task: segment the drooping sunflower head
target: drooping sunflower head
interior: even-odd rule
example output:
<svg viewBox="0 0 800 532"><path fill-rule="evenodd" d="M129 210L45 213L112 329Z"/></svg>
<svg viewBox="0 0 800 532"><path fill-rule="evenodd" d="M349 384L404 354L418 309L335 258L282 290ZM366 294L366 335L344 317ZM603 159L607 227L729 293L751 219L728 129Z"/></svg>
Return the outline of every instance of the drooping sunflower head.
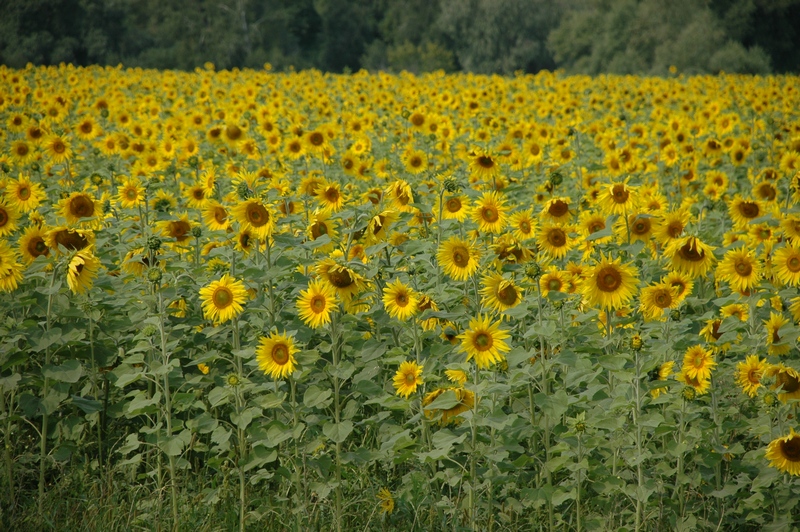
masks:
<svg viewBox="0 0 800 532"><path fill-rule="evenodd" d="M800 434L795 433L794 429L790 427L790 433L785 436L777 438L770 443L767 449L765 456L769 461L769 465L779 470L779 471L788 473L793 476L800 476Z"/></svg>
<svg viewBox="0 0 800 532"><path fill-rule="evenodd" d="M326 284L333 288L337 294L344 300L348 300L358 293L364 290L368 284L365 278L354 270L338 262L332 257L328 257L319 262L315 268L316 272Z"/></svg>
<svg viewBox="0 0 800 532"><path fill-rule="evenodd" d="M100 264L100 260L87 250L83 250L76 253L69 262L67 276L67 282L71 291L76 294L81 294L87 291L93 285L93 281L97 274Z"/></svg>
<svg viewBox="0 0 800 532"><path fill-rule="evenodd" d="M47 247L59 253L62 249L68 251L80 251L94 244L95 239L93 231L74 229L61 226L50 229L45 235L45 240Z"/></svg>
<svg viewBox="0 0 800 532"><path fill-rule="evenodd" d="M742 387L742 391L750 397L755 397L758 393L758 389L762 386L761 381L768 367L766 359L759 359L758 355L748 355L745 361L737 363L736 382Z"/></svg>

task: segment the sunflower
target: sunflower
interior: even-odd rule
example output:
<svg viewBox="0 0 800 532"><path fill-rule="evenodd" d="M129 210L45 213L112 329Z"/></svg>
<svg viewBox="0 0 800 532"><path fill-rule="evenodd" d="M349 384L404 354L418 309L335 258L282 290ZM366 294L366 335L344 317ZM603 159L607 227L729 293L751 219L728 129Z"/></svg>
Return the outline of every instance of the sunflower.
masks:
<svg viewBox="0 0 800 532"><path fill-rule="evenodd" d="M562 225L568 222L571 217L571 213L569 209L570 198L566 197L558 197L548 200L545 204L542 209L540 216L543 220Z"/></svg>
<svg viewBox="0 0 800 532"><path fill-rule="evenodd" d="M203 221L207 228L212 231L226 231L230 228L230 223L227 210L223 205L216 201L210 200L203 209L202 214Z"/></svg>
<svg viewBox="0 0 800 532"><path fill-rule="evenodd" d="M529 261L532 256L531 250L524 246L511 234L505 233L495 240L492 250L500 262L506 264L521 264Z"/></svg>
<svg viewBox="0 0 800 532"><path fill-rule="evenodd" d="M793 244L788 244L776 251L773 256L772 261L772 268L773 274L778 281L783 284L796 287L800 282L800 247Z"/></svg>
<svg viewBox="0 0 800 532"><path fill-rule="evenodd" d="M790 352L791 346L789 343L782 343L782 339L779 333L782 326L790 323L789 319L785 317L780 313L770 312L770 318L764 321L766 336L766 342L768 349L768 354L773 355L785 355Z"/></svg>
<svg viewBox="0 0 800 532"><path fill-rule="evenodd" d="M591 236L606 229L606 217L601 214L587 210L582 212L579 217L578 227L579 232L586 238L591 238L591 243L602 244L607 243L611 241L612 237L609 233L607 237Z"/></svg>
<svg viewBox="0 0 800 532"><path fill-rule="evenodd" d="M61 201L61 215L66 219L69 224L78 224L82 219L94 217L97 214L96 201L90 194L79 192L73 192L70 196Z"/></svg>
<svg viewBox="0 0 800 532"><path fill-rule="evenodd" d="M538 232L537 241L540 249L550 257L556 259L561 259L571 250L574 245L574 241L569 235L569 228L564 226L549 223L545 223L540 228Z"/></svg>
<svg viewBox="0 0 800 532"><path fill-rule="evenodd" d="M259 199L252 198L243 201L238 204L232 209L231 213L239 223L242 229L249 229L254 237L263 240L267 240L271 235L275 226L275 222L274 215L269 208L262 203Z"/></svg>
<svg viewBox="0 0 800 532"><path fill-rule="evenodd" d="M482 279L483 286L480 291L482 298L482 305L497 312L502 312L518 305L522 300L522 290L515 285L513 281L505 279L501 274L494 272L484 276Z"/></svg>
<svg viewBox="0 0 800 532"><path fill-rule="evenodd" d="M401 396L407 399L410 395L416 391L417 387L424 382L422 378L423 366L418 364L414 361L403 361L393 377L393 385L396 390L396 394Z"/></svg>
<svg viewBox="0 0 800 532"><path fill-rule="evenodd" d="M8 246L4 240L0 240L0 291L6 292L10 292L16 289L23 278L22 271L22 266L16 262L17 258L16 253Z"/></svg>
<svg viewBox="0 0 800 532"><path fill-rule="evenodd" d="M345 197L341 190L339 183L331 181L325 181L320 183L316 189L316 198L319 203L320 208L328 212L335 213L341 210L345 202Z"/></svg>
<svg viewBox="0 0 800 532"><path fill-rule="evenodd" d="M457 336L461 341L460 349L467 353L467 362L474 357L476 364L479 369L487 368L496 363L504 360L506 352L510 351L510 347L504 340L511 336L507 331L500 329L501 320L491 324L488 316L479 316L470 320L468 330Z"/></svg>
<svg viewBox="0 0 800 532"><path fill-rule="evenodd" d="M720 315L723 319L729 317L735 317L742 322L748 321L749 317L749 309L748 305L740 303L735 303L727 305L720 307Z"/></svg>
<svg viewBox="0 0 800 532"><path fill-rule="evenodd" d="M758 260L754 257L750 250L742 248L728 250L716 268L716 279L726 281L734 291L744 294L748 293L757 286L762 274L761 267ZM800 269L800 260L798 260L798 269Z"/></svg>
<svg viewBox="0 0 800 532"><path fill-rule="evenodd" d="M512 234L518 241L524 241L533 238L535 234L536 223L532 215L531 209L527 209L527 210L515 212L508 217L508 224L511 228Z"/></svg>
<svg viewBox="0 0 800 532"><path fill-rule="evenodd" d="M674 367L675 361L667 361L659 366L655 374L655 378L652 380L665 381L672 375ZM668 389L665 387L655 388L650 391L651 395L654 399L658 397L661 393L665 393Z"/></svg>
<svg viewBox="0 0 800 532"><path fill-rule="evenodd" d="M320 261L315 267L315 271L324 281L329 286L335 290L336 294L346 302L350 300L358 293L364 290L367 286L367 280L361 275L349 267L339 264L334 258L329 257Z"/></svg>
<svg viewBox="0 0 800 532"><path fill-rule="evenodd" d="M199 293L201 300L204 317L211 320L216 324L223 323L232 319L242 313L244 304L248 297L248 293L243 283L227 274L224 274L219 281L213 281L208 285L200 289Z"/></svg>
<svg viewBox="0 0 800 532"><path fill-rule="evenodd" d="M552 266L539 278L539 286L542 296L546 298L550 291L557 292L565 291L567 282L568 273L563 271L559 271L556 267Z"/></svg>
<svg viewBox="0 0 800 532"><path fill-rule="evenodd" d="M116 199L120 207L130 209L136 208L144 202L145 198L145 191L140 180L136 177L126 178L125 180L120 188Z"/></svg>
<svg viewBox="0 0 800 532"><path fill-rule="evenodd" d="M788 473L793 476L800 476L800 435L795 433L794 429L790 427L790 433L785 436L777 438L770 443L765 454L765 458L769 460L769 465L777 469L781 472Z"/></svg>
<svg viewBox="0 0 800 532"><path fill-rule="evenodd" d="M295 369L297 363L294 355L300 350L295 346L292 338L284 334L271 333L268 337L261 337L256 352L256 356L259 368L266 374L276 380L285 378L291 375Z"/></svg>
<svg viewBox="0 0 800 532"><path fill-rule="evenodd" d="M387 238L389 228L397 221L398 217L397 213L390 209L382 211L370 219L366 229L366 244L371 245L382 241Z"/></svg>
<svg viewBox="0 0 800 532"><path fill-rule="evenodd" d="M680 238L691 219L691 212L687 209L677 209L677 210L666 213L659 218L654 231L654 236L662 245L667 246L677 239Z"/></svg>
<svg viewBox="0 0 800 532"><path fill-rule="evenodd" d="M20 174L18 180L9 180L6 185L5 190L5 198L21 212L26 213L36 209L46 197L43 187L38 183L32 182L28 176L24 174Z"/></svg>
<svg viewBox="0 0 800 532"><path fill-rule="evenodd" d="M636 293L638 281L637 274L635 267L629 264L622 264L620 258L612 259L601 254L601 259L593 266L587 270L587 278L581 286L582 293L587 304L592 307L599 307L603 309L619 309L626 305Z"/></svg>
<svg viewBox="0 0 800 532"><path fill-rule="evenodd" d="M386 488L381 488L378 493L377 496L381 510L381 512L389 515L393 512L395 505L394 499L390 491Z"/></svg>
<svg viewBox="0 0 800 532"><path fill-rule="evenodd" d="M34 146L30 144L25 140L20 139L13 142L11 146L10 154L13 161L19 166L24 166L34 160L36 156Z"/></svg>
<svg viewBox="0 0 800 532"><path fill-rule="evenodd" d="M419 174L428 169L429 164L427 155L424 151L416 149L408 149L402 154L401 159L407 172L413 175Z"/></svg>
<svg viewBox="0 0 800 532"><path fill-rule="evenodd" d="M187 188L184 193L187 201L186 205L190 208L203 209L208 204L207 191L203 184L196 184Z"/></svg>
<svg viewBox="0 0 800 532"><path fill-rule="evenodd" d="M692 279L685 274L674 271L663 277L660 282L668 284L676 288L677 290L676 295L676 299L679 304L685 300L692 293L694 285Z"/></svg>
<svg viewBox="0 0 800 532"><path fill-rule="evenodd" d="M177 207L177 201L173 194L163 189L158 189L155 194L154 197L150 199L150 206L154 211L165 212L170 212Z"/></svg>
<svg viewBox="0 0 800 532"><path fill-rule="evenodd" d="M632 214L627 216L627 225L623 219L617 223L617 234L620 239L625 239L629 238L631 242L641 241L646 244L650 242L651 237L653 233L653 219L650 215L643 213Z"/></svg>
<svg viewBox="0 0 800 532"><path fill-rule="evenodd" d="M778 397L784 403L791 399L800 399L800 372L791 367L786 366L782 363L775 365L768 365L765 373L766 376L775 378L775 382L772 386L772 390L779 390Z"/></svg>
<svg viewBox="0 0 800 532"><path fill-rule="evenodd" d="M715 261L713 254L715 248L704 243L699 238L692 236L687 236L675 240L665 249L664 254L671 259L672 267L679 272L686 274L693 279L701 276L705 276Z"/></svg>
<svg viewBox="0 0 800 532"><path fill-rule="evenodd" d="M682 369L689 378L704 380L710 379L711 372L717 364L714 360L712 351L705 349L700 345L688 347L684 355Z"/></svg>
<svg viewBox="0 0 800 532"><path fill-rule="evenodd" d="M66 138L55 134L54 134L47 137L44 141L42 147L47 158L54 163L62 163L68 161L72 156L72 150Z"/></svg>
<svg viewBox="0 0 800 532"><path fill-rule="evenodd" d="M633 210L637 203L638 199L636 189L624 183L613 183L608 185L601 189L597 199L599 205L606 214L622 215Z"/></svg>
<svg viewBox="0 0 800 532"><path fill-rule="evenodd" d="M451 237L445 242L443 242L437 254L437 259L440 266L448 276L458 281L465 281L474 274L477 269L479 264L480 254L477 248L475 248L469 243L456 237Z"/></svg>
<svg viewBox="0 0 800 532"><path fill-rule="evenodd" d="M313 328L317 328L330 322L332 312L337 303L337 299L336 292L333 286L318 280L314 280L309 283L308 289L301 292L296 304L299 316L307 325Z"/></svg>
<svg viewBox="0 0 800 532"><path fill-rule="evenodd" d="M306 230L306 235L309 240L314 241L324 236L328 236L330 240L327 244L321 246L315 247L316 251L327 253L333 249L335 240L338 239L335 222L330 219L330 213L325 210L316 209L309 217L309 224Z"/></svg>
<svg viewBox="0 0 800 532"><path fill-rule="evenodd" d="M0 197L0 237L8 236L15 232L18 228L18 222L20 215L16 208L7 204L1 195Z"/></svg>
<svg viewBox="0 0 800 532"><path fill-rule="evenodd" d="M445 371L445 375L449 381L459 386L463 386L468 381L468 376L466 372L462 370L458 369L449 369Z"/></svg>
<svg viewBox="0 0 800 532"><path fill-rule="evenodd" d="M475 406L475 393L462 387L452 387L450 388L439 388L429 393L423 398L422 403L425 415L430 419L434 419L440 415L439 424L444 425L451 423L457 424L461 421L457 417L463 413L473 409ZM438 409L432 409L424 408L432 403L436 399L450 391L454 404L448 408Z"/></svg>
<svg viewBox="0 0 800 532"><path fill-rule="evenodd" d="M412 212L415 208L411 205L414 201L414 198L410 184L404 180L397 180L390 184L389 184L385 190L385 196L391 203L393 209L402 212Z"/></svg>
<svg viewBox="0 0 800 532"><path fill-rule="evenodd" d="M250 229L241 229L237 235L234 247L236 250L241 252L245 255L248 255L259 242L258 238L255 237Z"/></svg>
<svg viewBox="0 0 800 532"><path fill-rule="evenodd" d="M762 216L765 214L765 210L761 202L756 200L745 200L740 195L736 195L728 205L729 215L736 228L742 229L753 220Z"/></svg>
<svg viewBox="0 0 800 532"><path fill-rule="evenodd" d="M665 319L664 310L677 308L680 302L677 297L678 289L667 283L661 282L660 283L642 288L640 295L640 310L646 321L657 320L661 320Z"/></svg>
<svg viewBox="0 0 800 532"><path fill-rule="evenodd" d="M695 395L703 395L709 391L711 383L710 379L703 379L696 377L690 377L687 373L687 369L685 366L676 376L676 380L692 388Z"/></svg>
<svg viewBox="0 0 800 532"><path fill-rule="evenodd" d="M483 194L473 209L472 217L478 226L479 230L484 232L497 234L501 232L506 223L506 212L505 201L497 191L491 191Z"/></svg>
<svg viewBox="0 0 800 532"><path fill-rule="evenodd" d="M488 181L499 175L500 168L498 160L493 155L488 152L478 148L469 153L469 167L473 175L478 178Z"/></svg>
<svg viewBox="0 0 800 532"><path fill-rule="evenodd" d="M36 225L31 225L25 229L18 242L18 246L24 260L29 263L34 261L38 256L48 256L50 250L45 241L46 230Z"/></svg>
<svg viewBox="0 0 800 532"><path fill-rule="evenodd" d="M97 275L98 270L100 266L100 261L90 250L81 250L72 257L68 265L67 280L68 285L71 291L76 294L81 294L92 287L94 279Z"/></svg>
<svg viewBox="0 0 800 532"><path fill-rule="evenodd" d="M410 287L401 282L398 278L392 282L387 284L383 291L382 301L387 312L391 317L396 318L402 321L406 321L418 312L419 298Z"/></svg>
<svg viewBox="0 0 800 532"><path fill-rule="evenodd" d="M93 231L74 229L61 226L50 229L45 235L45 240L47 247L59 253L62 248L68 251L80 251L94 244L95 239Z"/></svg>
<svg viewBox="0 0 800 532"><path fill-rule="evenodd" d="M185 246L189 241L192 236L193 223L189 219L187 214L183 214L179 218L171 220L164 220L157 222L156 227L160 231L162 236L169 239L170 244L177 246Z"/></svg>
<svg viewBox="0 0 800 532"><path fill-rule="evenodd" d="M470 211L469 201L468 197L463 195L454 195L450 196L446 196L441 200L442 202L440 206L438 198L433 211L439 213L439 209L441 206L442 217L444 219L454 219L462 223Z"/></svg>
<svg viewBox="0 0 800 532"><path fill-rule="evenodd" d="M761 359L756 355L748 355L745 361L737 363L736 381L742 388L743 393L747 394L751 398L756 396L761 385L761 380L768 366L766 359Z"/></svg>
<svg viewBox="0 0 800 532"><path fill-rule="evenodd" d="M800 216L784 213L780 223L781 231L784 237L792 243L795 244L800 244Z"/></svg>

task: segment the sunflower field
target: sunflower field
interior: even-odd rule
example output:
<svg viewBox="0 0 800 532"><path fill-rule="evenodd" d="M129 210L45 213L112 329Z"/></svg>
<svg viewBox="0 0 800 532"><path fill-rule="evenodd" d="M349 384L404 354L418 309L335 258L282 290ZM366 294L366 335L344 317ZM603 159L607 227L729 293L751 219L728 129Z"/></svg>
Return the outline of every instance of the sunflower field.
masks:
<svg viewBox="0 0 800 532"><path fill-rule="evenodd" d="M0 528L7 530L790 530L800 525L800 426L797 421L800 386L800 78L793 76L570 77L557 72L509 77L475 75L290 72L200 69L186 72L60 65L16 70L0 66L0 487Z"/></svg>

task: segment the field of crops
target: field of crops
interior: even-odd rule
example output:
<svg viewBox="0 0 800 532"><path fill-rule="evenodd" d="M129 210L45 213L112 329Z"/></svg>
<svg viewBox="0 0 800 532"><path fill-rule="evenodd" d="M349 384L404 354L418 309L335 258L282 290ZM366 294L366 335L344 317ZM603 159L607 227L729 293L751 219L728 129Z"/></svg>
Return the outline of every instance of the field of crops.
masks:
<svg viewBox="0 0 800 532"><path fill-rule="evenodd" d="M0 528L12 530L124 530L788 530L800 522L800 436L794 432L800 389L800 79L796 77L573 77L550 73L512 77L307 72L215 71L211 64L194 72L58 67L0 68L0 428Z"/></svg>

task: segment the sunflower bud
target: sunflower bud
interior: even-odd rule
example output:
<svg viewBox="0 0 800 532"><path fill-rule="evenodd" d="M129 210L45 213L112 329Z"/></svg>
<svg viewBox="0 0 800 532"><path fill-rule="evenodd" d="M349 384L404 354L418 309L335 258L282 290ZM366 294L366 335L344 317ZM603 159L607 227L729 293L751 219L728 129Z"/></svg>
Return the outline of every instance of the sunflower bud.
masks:
<svg viewBox="0 0 800 532"><path fill-rule="evenodd" d="M0 171L1 169L3 173L9 173L10 171L10 166L6 163L4 162L0 164Z"/></svg>
<svg viewBox="0 0 800 532"><path fill-rule="evenodd" d="M542 270L540 265L536 262L532 262L526 266L525 272L527 276L533 279L536 279L541 276Z"/></svg>
<svg viewBox="0 0 800 532"><path fill-rule="evenodd" d="M251 196L251 190L245 182L242 182L237 185L236 192L240 199L244 200Z"/></svg>
<svg viewBox="0 0 800 532"><path fill-rule="evenodd" d="M147 270L146 275L147 280L152 283L157 284L161 282L162 276L162 272L160 268L152 267Z"/></svg>
<svg viewBox="0 0 800 532"><path fill-rule="evenodd" d="M555 172L554 172L549 176L549 180L550 184L554 187L560 185L563 181L563 177L561 173L557 171Z"/></svg>
<svg viewBox="0 0 800 532"><path fill-rule="evenodd" d="M151 236L147 238L147 243L146 245L149 250L153 252L158 252L161 246L162 242L160 238L156 236Z"/></svg>
<svg viewBox="0 0 800 532"><path fill-rule="evenodd" d="M195 156L190 156L188 160L188 164L193 167L196 167L198 164L198 158Z"/></svg>
<svg viewBox="0 0 800 532"><path fill-rule="evenodd" d="M234 387L239 385L241 381L240 380L239 376L235 374L229 374L226 378L226 383L230 386Z"/></svg>
<svg viewBox="0 0 800 532"><path fill-rule="evenodd" d="M769 392L764 395L763 401L766 406L771 406L775 405L777 398L776 394L773 392Z"/></svg>
<svg viewBox="0 0 800 532"><path fill-rule="evenodd" d="M200 227L194 226L196 227L193 227L191 232L193 237L198 238L200 238L202 234L202 230Z"/></svg>
<svg viewBox="0 0 800 532"><path fill-rule="evenodd" d="M105 200L102 205L103 213L107 214L111 212L111 203L109 200Z"/></svg>
<svg viewBox="0 0 800 532"><path fill-rule="evenodd" d="M403 109L401 114L402 118L408 120L411 114L409 110L405 109Z"/></svg>
<svg viewBox="0 0 800 532"><path fill-rule="evenodd" d="M444 187L447 192L453 193L458 191L460 187L459 187L458 183L455 179L451 178L446 178L444 181Z"/></svg>
<svg viewBox="0 0 800 532"><path fill-rule="evenodd" d="M643 343L641 336L637 334L635 334L630 340L630 346L632 350L637 351L641 350Z"/></svg>
<svg viewBox="0 0 800 532"><path fill-rule="evenodd" d="M100 174L96 173L93 173L90 178L91 183L95 186L99 186L103 184L103 178Z"/></svg>
<svg viewBox="0 0 800 532"><path fill-rule="evenodd" d="M33 162L30 166L33 171L39 171L40 167L38 163L37 162Z"/></svg>
<svg viewBox="0 0 800 532"><path fill-rule="evenodd" d="M154 336L158 331L157 327L155 325L149 324L142 329L142 333L146 336Z"/></svg>
<svg viewBox="0 0 800 532"><path fill-rule="evenodd" d="M696 396L696 391L693 387L689 386L687 386L683 388L682 393L683 398L688 401L694 400Z"/></svg>
<svg viewBox="0 0 800 532"><path fill-rule="evenodd" d="M670 311L670 319L673 321L680 321L681 317L681 315L680 310L676 309L674 309Z"/></svg>
<svg viewBox="0 0 800 532"><path fill-rule="evenodd" d="M564 305L564 301L563 299L559 299L559 300L552 301L552 303L553 307L557 310L560 310Z"/></svg>
<svg viewBox="0 0 800 532"><path fill-rule="evenodd" d="M107 108L103 108L102 110L101 108L100 114L103 119L108 118L109 114L109 110Z"/></svg>

